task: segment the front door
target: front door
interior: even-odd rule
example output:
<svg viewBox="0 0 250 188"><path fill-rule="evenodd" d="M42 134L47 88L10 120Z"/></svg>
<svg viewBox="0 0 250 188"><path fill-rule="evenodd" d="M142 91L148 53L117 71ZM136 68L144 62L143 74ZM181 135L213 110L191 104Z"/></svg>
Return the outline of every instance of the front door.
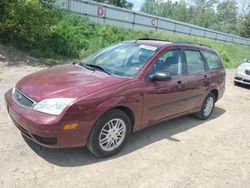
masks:
<svg viewBox="0 0 250 188"><path fill-rule="evenodd" d="M160 57L154 64L152 68L148 74L153 74L159 72L167 72L171 75L171 79L164 81L153 81L155 82L145 80L144 85L144 91L143 96L144 100L143 107L143 115L142 122L143 126L152 124L156 121L166 118L185 111L189 108L186 105L186 78L183 72L184 68L183 63L183 53L181 49L174 49L163 53Z"/></svg>

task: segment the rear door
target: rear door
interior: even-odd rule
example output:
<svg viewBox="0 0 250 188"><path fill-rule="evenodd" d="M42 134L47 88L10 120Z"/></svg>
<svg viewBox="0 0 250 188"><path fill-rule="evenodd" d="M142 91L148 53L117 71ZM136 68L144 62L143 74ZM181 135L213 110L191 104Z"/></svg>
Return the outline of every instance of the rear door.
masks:
<svg viewBox="0 0 250 188"><path fill-rule="evenodd" d="M209 87L209 77L207 73L207 69L204 58L203 57L200 51L195 49L184 49L185 69L187 77L186 90L186 94L189 96L188 105L190 108L190 110L194 109L199 107L201 99L203 99L206 94Z"/></svg>

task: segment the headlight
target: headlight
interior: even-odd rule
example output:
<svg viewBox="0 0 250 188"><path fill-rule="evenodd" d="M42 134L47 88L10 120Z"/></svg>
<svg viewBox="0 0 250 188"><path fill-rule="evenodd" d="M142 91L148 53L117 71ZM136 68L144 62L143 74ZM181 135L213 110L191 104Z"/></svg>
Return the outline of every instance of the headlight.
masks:
<svg viewBox="0 0 250 188"><path fill-rule="evenodd" d="M238 67L237 72L243 74L244 74L245 69L242 67Z"/></svg>
<svg viewBox="0 0 250 188"><path fill-rule="evenodd" d="M66 107L68 105L75 99L71 98L52 98L50 99L46 99L39 102L35 105L33 109L38 111L54 115L60 115L62 112Z"/></svg>

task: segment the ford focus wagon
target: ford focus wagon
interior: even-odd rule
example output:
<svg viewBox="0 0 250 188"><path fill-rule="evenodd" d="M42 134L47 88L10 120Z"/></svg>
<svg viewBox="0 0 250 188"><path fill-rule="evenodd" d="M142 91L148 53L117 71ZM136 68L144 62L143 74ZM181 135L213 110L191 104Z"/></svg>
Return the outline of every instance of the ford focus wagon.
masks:
<svg viewBox="0 0 250 188"><path fill-rule="evenodd" d="M169 42L150 39L142 39L134 41L126 41L107 47L84 59L81 63L56 66L25 76L10 90L5 95L8 112L15 125L24 136L41 145L48 147L74 147L87 146L89 150L97 156L106 157L116 154L124 145L131 133L166 120L193 113L198 118L204 120L208 118L213 111L215 102L222 98L225 88L225 70L217 53L209 47L188 42Z"/></svg>

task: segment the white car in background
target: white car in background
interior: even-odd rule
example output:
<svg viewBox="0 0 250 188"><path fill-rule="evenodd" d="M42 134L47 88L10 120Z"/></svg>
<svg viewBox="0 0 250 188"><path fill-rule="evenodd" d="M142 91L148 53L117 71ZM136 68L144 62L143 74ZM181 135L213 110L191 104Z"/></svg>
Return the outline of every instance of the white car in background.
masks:
<svg viewBox="0 0 250 188"><path fill-rule="evenodd" d="M250 59L245 59L245 62L238 67L234 77L234 84L236 85L241 84L250 85Z"/></svg>

